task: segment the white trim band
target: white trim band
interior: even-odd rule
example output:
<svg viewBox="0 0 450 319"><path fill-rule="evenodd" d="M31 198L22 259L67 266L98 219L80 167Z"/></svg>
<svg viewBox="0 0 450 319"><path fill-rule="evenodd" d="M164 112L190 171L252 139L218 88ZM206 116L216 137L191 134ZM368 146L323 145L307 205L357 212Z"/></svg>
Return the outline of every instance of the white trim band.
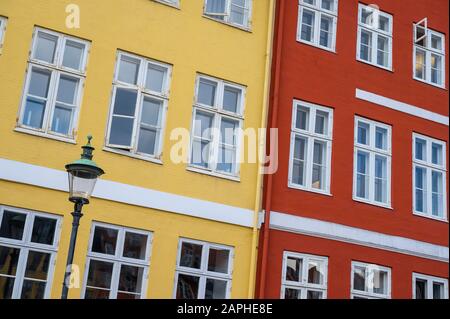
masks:
<svg viewBox="0 0 450 319"><path fill-rule="evenodd" d="M356 91L355 97L366 101L370 102L395 110L428 120L432 121L449 126L449 117L415 106L395 100L386 97L362 90L357 88Z"/></svg>
<svg viewBox="0 0 450 319"><path fill-rule="evenodd" d="M270 226L271 229L284 231L317 237L370 247L430 259L446 262L449 263L449 247L437 245L403 237L395 236L329 222L286 214L271 211Z"/></svg>
<svg viewBox="0 0 450 319"><path fill-rule="evenodd" d="M241 208L208 201L188 197L154 190L106 180L100 178L97 182L96 187L92 196L97 198L149 208L216 221L247 227L253 227L253 211L248 209ZM33 165L21 162L0 158L0 180L4 180L67 192L68 190L68 178L66 172L41 166Z"/></svg>

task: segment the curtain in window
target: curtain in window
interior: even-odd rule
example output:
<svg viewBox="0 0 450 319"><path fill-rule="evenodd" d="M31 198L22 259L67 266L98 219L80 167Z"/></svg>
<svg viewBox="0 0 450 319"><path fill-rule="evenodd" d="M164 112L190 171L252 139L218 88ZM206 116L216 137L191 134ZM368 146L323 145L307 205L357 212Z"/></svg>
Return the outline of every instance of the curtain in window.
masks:
<svg viewBox="0 0 450 319"><path fill-rule="evenodd" d="M207 0L206 5L206 12L209 14L225 14L226 12L226 7L225 9L226 4L226 0Z"/></svg>

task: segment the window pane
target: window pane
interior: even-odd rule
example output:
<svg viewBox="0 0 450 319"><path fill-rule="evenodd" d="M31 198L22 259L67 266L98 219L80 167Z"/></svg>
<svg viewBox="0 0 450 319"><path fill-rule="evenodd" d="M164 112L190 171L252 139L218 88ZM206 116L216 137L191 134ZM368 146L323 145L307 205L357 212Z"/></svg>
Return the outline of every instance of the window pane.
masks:
<svg viewBox="0 0 450 319"><path fill-rule="evenodd" d="M374 270L373 283L373 291L374 293L383 294L387 294L388 278L388 273L385 271Z"/></svg>
<svg viewBox="0 0 450 319"><path fill-rule="evenodd" d="M118 235L118 230L114 229L97 226L95 226L95 230L93 240L91 251L93 252L111 255L115 255L117 239Z"/></svg>
<svg viewBox="0 0 450 319"><path fill-rule="evenodd" d="M84 299L108 299L110 294L109 290L98 289L90 288L86 288Z"/></svg>
<svg viewBox="0 0 450 319"><path fill-rule="evenodd" d="M201 265L202 255L202 250L203 246L201 245L190 243L184 242L182 243L181 254L179 264L180 266L198 269L200 269Z"/></svg>
<svg viewBox="0 0 450 319"><path fill-rule="evenodd" d="M304 138L296 137L294 147L293 171L292 174L292 182L299 185L304 185L305 181L305 173L306 173L304 168L305 164L305 157L307 144L307 140Z"/></svg>
<svg viewBox="0 0 450 319"><path fill-rule="evenodd" d="M208 271L218 272L223 273L228 273L228 266L230 251L226 249L212 248L211 247L209 251L208 266Z"/></svg>
<svg viewBox="0 0 450 319"><path fill-rule="evenodd" d="M313 33L315 16L314 12L307 10L303 10L302 20L301 29L301 39L307 41L312 42L313 40L314 35Z"/></svg>
<svg viewBox="0 0 450 319"><path fill-rule="evenodd" d="M387 202L387 158L385 157L380 156L376 155L375 158L375 201L385 203Z"/></svg>
<svg viewBox="0 0 450 319"><path fill-rule="evenodd" d="M368 199L369 195L369 184L368 186L369 180L368 172L369 160L369 154L364 152L358 151L357 156L357 178L356 193L357 197L364 198Z"/></svg>
<svg viewBox="0 0 450 319"><path fill-rule="evenodd" d="M438 50L442 50L442 38L440 36L432 35L431 36L431 47L434 49Z"/></svg>
<svg viewBox="0 0 450 319"><path fill-rule="evenodd" d="M321 16L320 31L320 45L330 48L332 47L332 40L333 24L333 20L331 17Z"/></svg>
<svg viewBox="0 0 450 319"><path fill-rule="evenodd" d="M59 81L57 97L57 101L72 105L76 103L76 96L78 84L79 80L78 79L65 76L61 76Z"/></svg>
<svg viewBox="0 0 450 319"><path fill-rule="evenodd" d="M427 280L417 279L415 281L415 299L427 299Z"/></svg>
<svg viewBox="0 0 450 319"><path fill-rule="evenodd" d="M300 289L296 289L286 288L285 290L285 294L284 299L301 299L301 291Z"/></svg>
<svg viewBox="0 0 450 319"><path fill-rule="evenodd" d="M357 141L359 144L368 145L369 145L370 135L369 130L370 132L370 125L367 123L362 122L358 122Z"/></svg>
<svg viewBox="0 0 450 319"><path fill-rule="evenodd" d="M371 62L372 52L372 35L371 33L364 30L361 30L360 49L360 58L363 60Z"/></svg>
<svg viewBox="0 0 450 319"><path fill-rule="evenodd" d="M123 257L138 259L145 259L147 243L148 236L146 235L135 233L130 232L126 232L125 236L123 252Z"/></svg>
<svg viewBox="0 0 450 319"><path fill-rule="evenodd" d="M22 240L24 229L26 218L26 214L11 212L5 210L3 213L2 221L0 229L0 237L9 238L11 239Z"/></svg>
<svg viewBox="0 0 450 319"><path fill-rule="evenodd" d="M416 138L415 141L415 158L418 160L426 161L427 160L426 155L426 141L422 139L418 138Z"/></svg>
<svg viewBox="0 0 450 319"><path fill-rule="evenodd" d="M64 52L63 61L62 65L76 70L80 70L84 51L85 47L85 45L80 43L68 40L67 39Z"/></svg>
<svg viewBox="0 0 450 319"><path fill-rule="evenodd" d="M207 168L209 165L209 156L210 148L209 150L210 143L209 141L199 140L195 139L192 146L191 163L194 165L201 166Z"/></svg>
<svg viewBox="0 0 450 319"><path fill-rule="evenodd" d="M433 299L444 299L444 284L436 282L433 282Z"/></svg>
<svg viewBox="0 0 450 319"><path fill-rule="evenodd" d="M141 289L144 270L144 268L140 267L126 265L122 265L121 268L119 280L119 285L118 290L124 292L141 293Z"/></svg>
<svg viewBox="0 0 450 319"><path fill-rule="evenodd" d="M54 132L60 133L61 134L68 135L72 132L70 132L72 115L72 110L71 108L59 107L57 104L54 111L51 129Z"/></svg>
<svg viewBox="0 0 450 319"><path fill-rule="evenodd" d="M88 286L100 288L109 289L111 285L111 281L113 268L113 263L100 261L91 259L90 262L87 283Z"/></svg>
<svg viewBox="0 0 450 319"><path fill-rule="evenodd" d="M25 273L25 277L31 279L46 280L48 272L50 260L50 253L45 253L33 251L29 251L28 256Z"/></svg>
<svg viewBox="0 0 450 319"><path fill-rule="evenodd" d="M386 32L390 33L390 27L389 18L381 15L379 17L379 24L378 28L383 31Z"/></svg>
<svg viewBox="0 0 450 319"><path fill-rule="evenodd" d="M315 129L315 133L320 134L327 134L328 114L328 113L320 111L317 111L316 114Z"/></svg>
<svg viewBox="0 0 450 319"><path fill-rule="evenodd" d="M379 127L376 127L375 138L375 147L383 150L387 150L387 139L388 133L387 129Z"/></svg>
<svg viewBox="0 0 450 319"><path fill-rule="evenodd" d="M21 299L43 299L45 295L45 293L46 283L44 282L35 281L31 280L24 280L22 288Z"/></svg>
<svg viewBox="0 0 450 319"><path fill-rule="evenodd" d="M37 243L49 245L53 244L57 220L38 216L37 215L34 219L33 229L32 234L31 241Z"/></svg>
<svg viewBox="0 0 450 319"><path fill-rule="evenodd" d="M129 57L122 56L120 62L119 72L118 79L120 81L132 84L136 84L137 82L138 75L139 71L140 61L136 59Z"/></svg>
<svg viewBox="0 0 450 319"><path fill-rule="evenodd" d="M226 297L227 281L208 278L206 279L205 298L206 299L225 299Z"/></svg>
<svg viewBox="0 0 450 319"><path fill-rule="evenodd" d="M335 11L334 6L334 0L322 0L321 3L322 9L328 10L331 11Z"/></svg>
<svg viewBox="0 0 450 319"><path fill-rule="evenodd" d="M239 126L239 122L238 121L226 118L222 118L221 123L221 143L223 143L229 145L236 145L236 131Z"/></svg>
<svg viewBox="0 0 450 319"><path fill-rule="evenodd" d="M301 106L297 107L296 127L296 128L304 130L308 130L309 126L309 110L308 108L300 107Z"/></svg>
<svg viewBox="0 0 450 319"><path fill-rule="evenodd" d="M224 94L223 109L234 113L238 113L239 110L238 110L240 102L241 90L226 86L225 85Z"/></svg>
<svg viewBox="0 0 450 319"><path fill-rule="evenodd" d="M0 299L11 299L13 291L15 279L11 277L5 277L0 275ZM1 255L0 257L1 259Z"/></svg>
<svg viewBox="0 0 450 319"><path fill-rule="evenodd" d="M201 137L205 139L210 139L211 135L211 131L213 118L213 115L209 113L200 112L196 112L196 114L194 126L194 136L199 137Z"/></svg>
<svg viewBox="0 0 450 319"><path fill-rule="evenodd" d="M229 173L233 173L235 169L236 157L236 149L223 146L220 146L219 149L218 160L216 170Z"/></svg>
<svg viewBox="0 0 450 319"><path fill-rule="evenodd" d="M143 123L154 126L160 126L161 120L162 101L154 99L147 97L145 97L143 102L142 109L141 119L141 123Z"/></svg>
<svg viewBox="0 0 450 319"><path fill-rule="evenodd" d="M232 4L231 3L230 22L235 23L241 25L246 25L246 16L245 1L243 0L231 0Z"/></svg>
<svg viewBox="0 0 450 319"><path fill-rule="evenodd" d="M419 212L425 212L427 206L426 195L426 188L427 190L426 181L427 181L426 176L426 169L425 169L421 167L416 167L415 170L415 210Z"/></svg>
<svg viewBox="0 0 450 319"><path fill-rule="evenodd" d="M313 157L313 162L312 183L312 187L318 189L325 189L325 185L326 165L325 167L326 159L326 143L314 142Z"/></svg>
<svg viewBox="0 0 450 319"><path fill-rule="evenodd" d="M137 91L118 88L116 91L114 107L114 115L134 116L135 112L137 96Z"/></svg>
<svg viewBox="0 0 450 319"><path fill-rule="evenodd" d="M323 293L319 291L315 291L309 290L307 292L307 299L323 299Z"/></svg>
<svg viewBox="0 0 450 319"><path fill-rule="evenodd" d="M299 258L289 257L288 257L286 261L286 280L291 281L299 282L301 281L303 260Z"/></svg>
<svg viewBox="0 0 450 319"><path fill-rule="evenodd" d="M417 49L415 51L415 77L425 80L426 72L426 55L425 51L424 51Z"/></svg>
<svg viewBox="0 0 450 319"><path fill-rule="evenodd" d="M49 84L50 86L51 71L43 70L41 70L33 68L32 71L29 87L28 93L32 95L41 97L45 98L48 96Z"/></svg>
<svg viewBox="0 0 450 319"><path fill-rule="evenodd" d="M16 274L20 252L20 248L15 248L3 246L0 246L0 280L5 277L1 275L6 275L15 276ZM2 290L0 288L0 295L1 297L1 292ZM7 288L6 282L3 282L6 286Z"/></svg>
<svg viewBox="0 0 450 319"><path fill-rule="evenodd" d="M203 104L213 106L215 105L215 97L217 85L217 83L204 79L200 79L199 84L197 102Z"/></svg>
<svg viewBox="0 0 450 319"><path fill-rule="evenodd" d="M440 217L442 217L443 213L443 184L442 180L443 176L442 172L432 171L432 215Z"/></svg>
<svg viewBox="0 0 450 319"><path fill-rule="evenodd" d="M52 63L54 62L55 53L58 39L58 37L49 34L45 34L41 32L38 32L37 40L37 44L34 50L34 58L45 62Z"/></svg>
<svg viewBox="0 0 450 319"><path fill-rule="evenodd" d="M167 69L154 65L150 64L149 63L146 78L146 88L152 91L158 92L162 93L163 89L164 81L167 70Z"/></svg>
<svg viewBox="0 0 450 319"><path fill-rule="evenodd" d="M324 266L322 262L318 261L310 260L308 263L308 283L321 285L324 284Z"/></svg>
<svg viewBox="0 0 450 319"><path fill-rule="evenodd" d="M425 47L427 46L426 42L427 38L425 37L426 33L426 31L423 25L421 25L415 24L415 44ZM421 39L420 41L416 41L419 39Z"/></svg>
<svg viewBox="0 0 450 319"><path fill-rule="evenodd" d="M109 142L111 144L119 145L130 146L132 136L134 119L117 117L113 117L111 127Z"/></svg>
<svg viewBox="0 0 450 319"><path fill-rule="evenodd" d="M196 276L191 276L183 274L179 274L178 277L177 290L176 299L198 299L199 281L200 278Z"/></svg>
<svg viewBox="0 0 450 319"><path fill-rule="evenodd" d="M137 151L141 153L147 154L150 155L155 155L155 152L157 148L158 140L158 131L153 129L150 129L140 128L139 133L139 138Z"/></svg>
<svg viewBox="0 0 450 319"><path fill-rule="evenodd" d="M432 163L438 165L442 165L443 161L443 149L442 145L434 143L432 143Z"/></svg>
<svg viewBox="0 0 450 319"><path fill-rule="evenodd" d="M43 119L46 103L45 101L29 97L26 101L25 108L23 116L22 124L35 128L41 128L43 123Z"/></svg>
<svg viewBox="0 0 450 319"><path fill-rule="evenodd" d="M377 50L377 64L386 67L388 67L389 49L389 39L386 37L378 35Z"/></svg>
<svg viewBox="0 0 450 319"><path fill-rule="evenodd" d="M354 290L367 291L366 285L365 282L365 267L355 266L354 269L353 288Z"/></svg>
<svg viewBox="0 0 450 319"><path fill-rule="evenodd" d="M373 25L373 10L368 8L362 8L360 16L360 22L367 25Z"/></svg>
<svg viewBox="0 0 450 319"><path fill-rule="evenodd" d="M226 9L225 7L226 3L226 1L224 0L207 0L206 5L206 11L207 13L224 14Z"/></svg>
<svg viewBox="0 0 450 319"><path fill-rule="evenodd" d="M431 82L437 84L442 84L442 57L438 55L435 54L431 54Z"/></svg>

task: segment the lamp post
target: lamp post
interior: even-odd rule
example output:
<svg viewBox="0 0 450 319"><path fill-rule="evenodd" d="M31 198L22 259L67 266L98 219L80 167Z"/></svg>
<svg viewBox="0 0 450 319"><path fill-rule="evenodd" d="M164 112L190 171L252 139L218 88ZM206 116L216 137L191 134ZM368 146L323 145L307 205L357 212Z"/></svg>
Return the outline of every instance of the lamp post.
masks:
<svg viewBox="0 0 450 319"><path fill-rule="evenodd" d="M73 217L72 229L64 279L61 299L67 299L72 265L79 223L82 216L82 206L89 203L89 198L93 191L98 177L105 172L92 160L94 147L92 147L90 143L92 136L88 135L88 143L84 146L82 146L83 152L80 159L76 160L65 166L68 173L69 183L69 201L74 202L74 211L71 213Z"/></svg>

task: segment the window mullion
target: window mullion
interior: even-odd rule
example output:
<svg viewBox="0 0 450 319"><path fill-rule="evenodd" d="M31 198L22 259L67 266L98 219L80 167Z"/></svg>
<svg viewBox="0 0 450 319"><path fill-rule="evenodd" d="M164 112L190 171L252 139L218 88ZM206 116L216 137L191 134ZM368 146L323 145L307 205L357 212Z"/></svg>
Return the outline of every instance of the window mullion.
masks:
<svg viewBox="0 0 450 319"><path fill-rule="evenodd" d="M136 101L134 117L133 128L131 143L130 147L133 152L136 152L137 148L139 131L139 127L140 123L139 119L140 117L143 100L144 97L140 89L135 89L137 90L137 94Z"/></svg>
<svg viewBox="0 0 450 319"><path fill-rule="evenodd" d="M308 189L312 187L312 178L313 158L313 146L314 140L315 139L310 136L305 136L307 140L307 149L305 161L306 163L306 176L305 185Z"/></svg>
<svg viewBox="0 0 450 319"><path fill-rule="evenodd" d="M21 297L21 292L23 284L26 265L27 260L28 256L28 248L22 248L21 246L20 250L19 257L16 270L15 279L13 287L13 292L11 297L14 299L20 299Z"/></svg>
<svg viewBox="0 0 450 319"><path fill-rule="evenodd" d="M373 64L378 65L377 57L378 45L378 37L379 33L375 31L371 30L373 31L369 31L372 33L372 50L371 55L372 53L371 61Z"/></svg>
<svg viewBox="0 0 450 319"><path fill-rule="evenodd" d="M113 264L113 272L110 284L110 290L109 299L117 299L117 295L118 291L119 280L121 268L121 263L117 261L114 261Z"/></svg>
<svg viewBox="0 0 450 319"><path fill-rule="evenodd" d="M46 106L44 111L42 129L47 134L51 127L51 121L55 106L57 93L57 88L59 84L60 72L50 69L51 74L50 81L46 101Z"/></svg>
<svg viewBox="0 0 450 319"><path fill-rule="evenodd" d="M319 45L320 39L320 23L322 15L321 12L313 10L315 19L314 22L315 25L314 26L315 31L314 36L314 43L315 45Z"/></svg>
<svg viewBox="0 0 450 319"><path fill-rule="evenodd" d="M426 214L428 215L432 215L432 169L428 167L424 167L426 171L426 189L425 187L427 203L426 208Z"/></svg>

